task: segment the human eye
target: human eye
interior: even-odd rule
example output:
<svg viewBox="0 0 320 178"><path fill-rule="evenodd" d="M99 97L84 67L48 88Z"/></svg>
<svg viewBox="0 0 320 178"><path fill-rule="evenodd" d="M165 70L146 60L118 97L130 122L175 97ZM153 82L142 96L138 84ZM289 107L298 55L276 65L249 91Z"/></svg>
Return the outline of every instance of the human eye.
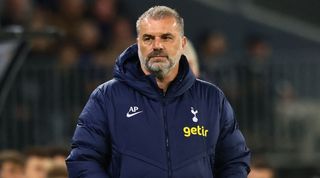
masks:
<svg viewBox="0 0 320 178"><path fill-rule="evenodd" d="M152 39L152 37L148 35L144 35L142 39L144 42L150 42Z"/></svg>
<svg viewBox="0 0 320 178"><path fill-rule="evenodd" d="M173 36L169 34L164 34L166 35L162 35L162 37L161 37L164 41L168 41L173 40Z"/></svg>
<svg viewBox="0 0 320 178"><path fill-rule="evenodd" d="M144 36L143 41L148 41L152 39L149 37L145 37Z"/></svg>

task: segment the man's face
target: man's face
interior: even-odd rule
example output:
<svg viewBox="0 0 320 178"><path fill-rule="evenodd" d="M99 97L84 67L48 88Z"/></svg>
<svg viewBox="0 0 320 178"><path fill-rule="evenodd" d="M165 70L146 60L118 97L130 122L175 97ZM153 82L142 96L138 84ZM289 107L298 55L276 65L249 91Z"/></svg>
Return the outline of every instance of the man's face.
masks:
<svg viewBox="0 0 320 178"><path fill-rule="evenodd" d="M252 168L251 172L249 173L248 178L273 178L273 172L271 170L267 169L258 169Z"/></svg>
<svg viewBox="0 0 320 178"><path fill-rule="evenodd" d="M178 63L186 43L186 38L181 35L181 30L175 19L172 17L165 17L165 18L157 20L151 18L147 18L141 21L137 41L138 46L139 50L138 51L140 60L142 67L145 72L150 73L156 74L157 78L162 78L166 76L172 69L178 70L178 65L175 65Z"/></svg>
<svg viewBox="0 0 320 178"><path fill-rule="evenodd" d="M26 178L45 178L48 170L51 164L50 159L41 157L33 156L30 156L26 162L25 172Z"/></svg>
<svg viewBox="0 0 320 178"><path fill-rule="evenodd" d="M20 165L16 164L12 162L5 162L5 164L4 162L0 171L0 177L3 178L23 178L24 174L23 173L23 167Z"/></svg>

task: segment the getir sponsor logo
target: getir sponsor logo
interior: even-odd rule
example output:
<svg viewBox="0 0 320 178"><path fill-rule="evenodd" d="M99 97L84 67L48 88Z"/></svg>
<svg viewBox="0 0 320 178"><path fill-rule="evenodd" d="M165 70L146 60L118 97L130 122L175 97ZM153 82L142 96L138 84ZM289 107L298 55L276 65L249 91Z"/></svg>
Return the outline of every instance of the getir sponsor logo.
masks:
<svg viewBox="0 0 320 178"><path fill-rule="evenodd" d="M203 127L205 126L199 126L199 125L195 127L185 127L183 128L184 136L186 137L190 137L192 135L196 135L200 136L207 137L208 133L208 130Z"/></svg>

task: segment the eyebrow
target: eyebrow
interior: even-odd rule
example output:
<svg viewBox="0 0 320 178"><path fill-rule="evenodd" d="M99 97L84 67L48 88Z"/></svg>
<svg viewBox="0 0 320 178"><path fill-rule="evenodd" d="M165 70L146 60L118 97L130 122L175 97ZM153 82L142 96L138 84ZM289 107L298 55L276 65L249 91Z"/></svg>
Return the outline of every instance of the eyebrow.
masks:
<svg viewBox="0 0 320 178"><path fill-rule="evenodd" d="M161 37L171 36L175 36L171 33L164 33L166 34L162 34Z"/></svg>
<svg viewBox="0 0 320 178"><path fill-rule="evenodd" d="M165 34L161 34L160 37L173 36L175 36L171 33L163 33ZM156 36L149 34L148 34L143 34L142 37L147 37L152 38Z"/></svg>
<svg viewBox="0 0 320 178"><path fill-rule="evenodd" d="M153 38L155 36L148 34L143 34L142 38L143 36L143 38L146 37Z"/></svg>

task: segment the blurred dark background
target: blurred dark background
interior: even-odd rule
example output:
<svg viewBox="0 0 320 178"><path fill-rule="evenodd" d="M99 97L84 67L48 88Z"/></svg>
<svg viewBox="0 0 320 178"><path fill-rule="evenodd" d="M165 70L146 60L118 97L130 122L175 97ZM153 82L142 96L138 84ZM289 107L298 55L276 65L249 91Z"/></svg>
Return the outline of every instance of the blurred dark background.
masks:
<svg viewBox="0 0 320 178"><path fill-rule="evenodd" d="M185 19L185 34L193 44L197 53L200 70L200 77L216 84L225 92L235 111L240 126L253 153L263 158L274 169L278 178L315 178L320 176L320 70L320 0L283 0L279 1L273 0L173 0L169 1L96 0L0 0L0 150L22 151L29 147L37 146L69 148L72 135L79 114L93 89L98 85L112 78L113 65L117 56L130 45L136 42L135 22L139 15L153 5L166 5L176 9Z"/></svg>

